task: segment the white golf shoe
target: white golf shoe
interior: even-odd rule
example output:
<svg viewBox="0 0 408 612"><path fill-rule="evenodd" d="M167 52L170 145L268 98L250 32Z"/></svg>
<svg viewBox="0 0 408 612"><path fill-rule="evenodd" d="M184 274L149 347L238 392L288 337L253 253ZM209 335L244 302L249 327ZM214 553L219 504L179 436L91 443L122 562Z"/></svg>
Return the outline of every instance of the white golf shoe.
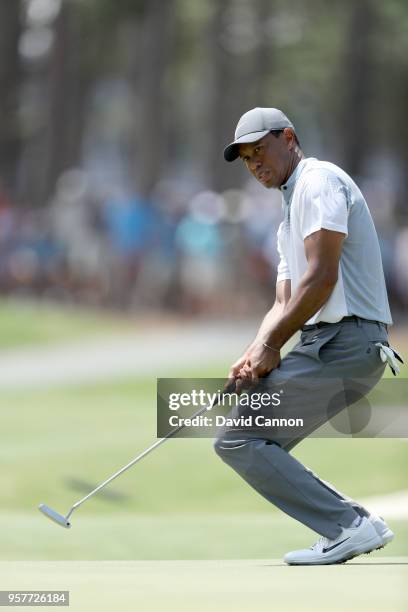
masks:
<svg viewBox="0 0 408 612"><path fill-rule="evenodd" d="M383 518L371 513L368 518L369 522L373 525L382 542L378 548L382 548L394 539L394 534L391 530L386 523Z"/></svg>
<svg viewBox="0 0 408 612"><path fill-rule="evenodd" d="M360 524L356 527L343 528L341 534L335 539L331 540L325 537L321 537L311 548L289 552L284 557L284 561L290 565L315 565L343 563L361 554L370 552L378 548L382 547L382 537L378 534L376 529L373 525L366 517L362 517Z"/></svg>

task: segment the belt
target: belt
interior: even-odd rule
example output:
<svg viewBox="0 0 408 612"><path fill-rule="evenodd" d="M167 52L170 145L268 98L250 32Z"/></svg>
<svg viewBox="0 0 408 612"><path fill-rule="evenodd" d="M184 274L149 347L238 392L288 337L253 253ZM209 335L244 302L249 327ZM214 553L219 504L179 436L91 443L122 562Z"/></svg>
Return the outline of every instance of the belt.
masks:
<svg viewBox="0 0 408 612"><path fill-rule="evenodd" d="M309 325L305 325L302 327L302 331L306 331L319 329L326 326L335 325L346 322L356 322L357 324L361 324L361 322L369 323L373 323L382 326L387 330L387 325L381 322L373 320L369 320L359 317L355 315L345 316L339 321L335 323L331 323L323 321L317 322L319 323Z"/></svg>

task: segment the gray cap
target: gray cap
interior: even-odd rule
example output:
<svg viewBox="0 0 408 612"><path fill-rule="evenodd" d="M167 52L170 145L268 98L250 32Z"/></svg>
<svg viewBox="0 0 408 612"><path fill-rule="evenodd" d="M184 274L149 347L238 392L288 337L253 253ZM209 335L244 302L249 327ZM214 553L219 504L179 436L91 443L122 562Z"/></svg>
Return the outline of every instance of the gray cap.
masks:
<svg viewBox="0 0 408 612"><path fill-rule="evenodd" d="M235 160L239 155L239 150L238 145L241 143L248 143L255 142L267 135L270 131L283 129L287 127L294 129L293 125L283 112L275 108L262 108L256 107L242 115L237 125L235 132L235 140L224 149L224 156L225 160L230 162Z"/></svg>

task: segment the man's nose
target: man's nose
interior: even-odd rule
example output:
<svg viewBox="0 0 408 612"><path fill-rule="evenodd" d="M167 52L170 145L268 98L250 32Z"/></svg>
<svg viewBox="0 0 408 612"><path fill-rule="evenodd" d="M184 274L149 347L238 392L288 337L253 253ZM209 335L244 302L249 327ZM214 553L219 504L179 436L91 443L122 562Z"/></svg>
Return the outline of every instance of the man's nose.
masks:
<svg viewBox="0 0 408 612"><path fill-rule="evenodd" d="M252 173L259 169L261 165L261 161L258 159L252 159L251 161L250 159L249 167Z"/></svg>

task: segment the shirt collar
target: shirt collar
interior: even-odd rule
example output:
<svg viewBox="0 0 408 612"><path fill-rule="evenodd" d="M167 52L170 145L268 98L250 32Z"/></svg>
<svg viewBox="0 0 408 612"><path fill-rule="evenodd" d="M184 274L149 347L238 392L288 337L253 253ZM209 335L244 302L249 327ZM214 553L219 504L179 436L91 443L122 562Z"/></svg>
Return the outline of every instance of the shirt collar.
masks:
<svg viewBox="0 0 408 612"><path fill-rule="evenodd" d="M309 159L305 158L300 161L290 176L286 183L285 183L280 187L285 205L289 205L294 189L296 183L304 167L308 160Z"/></svg>

